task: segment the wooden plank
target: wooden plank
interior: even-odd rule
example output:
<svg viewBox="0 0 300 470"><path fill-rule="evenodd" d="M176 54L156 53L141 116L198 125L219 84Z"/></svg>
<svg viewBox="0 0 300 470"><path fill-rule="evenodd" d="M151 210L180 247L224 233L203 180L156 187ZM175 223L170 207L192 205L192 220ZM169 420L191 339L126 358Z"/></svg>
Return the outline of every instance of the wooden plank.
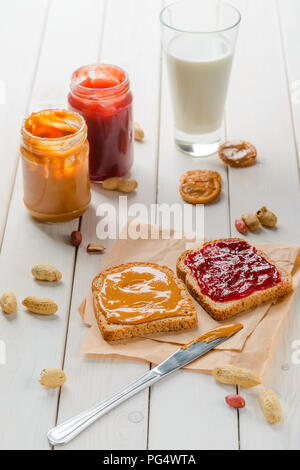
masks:
<svg viewBox="0 0 300 470"><path fill-rule="evenodd" d="M151 392L149 432L149 449L238 449L238 440L237 414L224 406L224 398L226 390L223 386L217 386L210 376L188 371L179 371L163 382L154 386ZM163 67L162 106L159 158L158 197L158 203L165 203L169 204L178 203L183 205L178 189L179 177L184 171L194 169L212 169L217 171L221 174L223 187L220 198L215 202L205 207L204 215L204 233L206 237L217 238L229 235L229 224L227 174L226 170L216 157L201 159L192 158L178 151L174 145L173 136L171 106L165 67ZM191 231L195 225L195 211L193 221L185 223L184 230Z"/></svg>
<svg viewBox="0 0 300 470"><path fill-rule="evenodd" d="M20 306L16 317L0 316L0 339L7 343L7 365L1 367L0 384L2 392L0 411L4 425L0 432L0 448L47 448L46 430L55 423L57 392L44 391L36 382L42 367L62 365L73 272L74 249L65 242L76 222L59 226L36 224L29 219L22 205L22 185L20 171L17 178L0 261L0 284L2 290L15 290L19 301L29 293L53 297L61 305L57 319L41 319L26 313ZM234 1L243 13L243 20L228 102L228 137L243 137L252 141L259 149L260 164L245 170L229 170L231 219L232 233L236 234L233 220L245 210L254 210L262 204L270 205L279 215L278 231L263 231L249 236L249 240L297 242L299 192L296 159L284 66L275 1ZM154 202L159 90L159 45L158 32L154 27L159 7L140 2L121 3L110 0L103 49L103 59L123 65L129 70L135 95L135 115L146 130L147 140L144 145L136 144L136 163L133 175L139 179L140 189L136 196L130 194L130 202ZM222 404L229 388L216 386L210 377L183 371L152 388L151 394L149 447L153 449L172 448L237 448L237 432L235 415ZM83 219L82 226L85 241L78 254L65 366L69 380L62 391L59 413L59 422L114 392L147 369L145 364L110 359L102 360L82 358L78 352L86 333L76 310L93 276L101 267L104 257L90 257L85 252L85 243L96 238L95 227L98 220L95 210L99 203L117 201L113 195L105 194L95 186L93 192L93 207ZM70 74L76 66L96 60L101 32L103 1L90 2L88 8L73 0L74 16L70 25L70 3L55 1L51 8L30 110L64 104ZM298 294L265 384L276 390L284 404L286 421L280 426L271 427L265 423L253 392L243 392L248 406L240 415L242 449L298 449L299 411L297 392L299 385L297 366L291 363L292 341L299 339ZM175 182L184 170L198 167L214 168L222 172L223 188L222 199L205 210L205 234L211 237L229 235L226 172L215 157L198 163L173 149L167 89L164 75L161 128L158 202L180 202ZM147 433L147 392L143 392L117 409L72 443L68 448L145 448ZM299 61L294 46L299 40L296 24L298 2L287 0L278 2L289 84L298 79ZM42 261L54 263L63 270L64 282L58 286L38 286L31 278L30 269L33 264ZM16 97L20 92L20 101L11 105L23 116L26 105L24 89L30 89L30 79L26 78L21 91L11 87ZM35 36L29 56L23 56L26 75L37 54L38 42ZM46 3L38 1L38 15L31 15L36 27L42 29ZM8 147L4 157L10 156L9 165L18 148ZM17 22L19 32L23 24L29 25L24 13ZM53 71L60 60L63 81ZM297 103L293 103L296 135L298 118ZM84 22L86 35L75 34ZM69 49L68 30L72 39L73 52ZM22 37L22 48L31 39ZM19 123L13 122L13 126L18 131ZM16 118L14 113L4 121ZM108 250L112 242L105 242ZM146 41L146 35L153 41Z"/></svg>
<svg viewBox="0 0 300 470"><path fill-rule="evenodd" d="M46 367L60 367L62 362L73 272L74 248L65 243L65 236L76 227L76 222L64 224L59 227L34 223L25 212L22 202L22 189L21 172L18 172L17 178L6 229L1 257L0 278L1 291L12 290L17 296L19 304L17 315L8 316L1 314L0 321L1 339L6 343L7 353L7 364L1 367L0 383L2 400L0 406L1 415L5 426L1 426L0 437L1 449L47 449L46 431L53 425L55 420L58 394L57 390L50 392L43 389L37 382L42 369ZM44 318L29 313L22 307L21 302L28 295L53 298L60 307L56 316ZM31 275L31 267L37 263L47 263L56 265L63 272L63 281L57 285L45 285L34 281Z"/></svg>
<svg viewBox="0 0 300 470"><path fill-rule="evenodd" d="M63 107L67 106L67 96L69 92L71 76L74 70L80 66L94 61L98 54L101 35L101 28L105 6L105 0L88 0L88 2L81 2L77 0L71 3L66 0L52 0L44 41L43 50L41 55L30 107L30 112L48 108Z"/></svg>
<svg viewBox="0 0 300 470"><path fill-rule="evenodd" d="M110 0L107 5L105 25L101 55L101 61L120 65L128 71L134 96L134 111L135 117L145 129L146 137L145 144L135 143L135 162L132 173L139 183L138 192L128 195L128 207L135 202L149 205L155 201L156 189L156 161L159 100L159 73L160 67L158 22L159 2L149 2L145 0L132 0L125 2L121 0ZM104 191L97 185L93 185L93 201L89 211L83 216L81 228L84 241L78 252L65 363L65 369L70 379L70 387L63 388L60 401L58 423L107 397L148 370L149 364L117 359L94 359L82 357L79 350L87 331L77 313L77 308L87 292L94 276L100 271L105 259L105 255L91 256L85 250L88 242L97 240L96 233L96 226L99 219L96 214L98 205L109 203L118 209L118 195ZM121 405L103 418L64 448L70 449L145 449L147 444L148 406L148 390L145 391ZM114 240L105 240L106 252L111 248Z"/></svg>
<svg viewBox="0 0 300 470"><path fill-rule="evenodd" d="M299 391L299 364L292 362L292 356L295 351L293 348L293 341L299 341L300 336L299 334L300 328L299 309L300 295L299 288L297 294L279 342L270 368L264 380L264 385L276 391L282 405L284 414L284 418L283 422L277 425L271 425L266 422L258 403L258 391L243 389L239 391L246 401L246 408L240 412L241 439L241 446L242 450L246 449L253 450L299 450L299 413L300 415L298 389Z"/></svg>
<svg viewBox="0 0 300 470"><path fill-rule="evenodd" d="M0 222L0 248L2 243L15 177L19 152L19 131L24 114L27 107L33 80L47 12L48 0L37 1L33 0L26 2L19 0L1 1L0 30L0 49L1 65L0 84L1 88L0 109L0 135L1 139L0 160L1 167L0 178L0 199L1 203Z"/></svg>
<svg viewBox="0 0 300 470"><path fill-rule="evenodd" d="M294 130L298 155L298 159L299 161L300 149L300 105L300 58L295 45L299 43L300 35L298 20L300 12L300 3L296 0L278 0L277 2L282 43L283 47L283 56L286 66L286 76L289 89L290 101L292 112Z"/></svg>
<svg viewBox="0 0 300 470"><path fill-rule="evenodd" d="M244 138L256 145L258 150L258 163L246 169L229 169L232 234L236 234L234 227L234 219L239 217L243 211L256 211L261 205L266 205L275 211L279 219L278 228L274 230L263 229L258 233L249 234L247 238L253 242L262 241L299 243L300 219L294 215L299 212L299 185L297 163L288 95L276 2L272 0L262 2L258 1L234 0L233 4L239 8L242 14L242 21L231 85L231 92L227 108L227 125L229 138ZM276 391L284 403L286 414L285 422L279 426L270 426L265 422L255 396L249 393L242 392L247 400L247 408L240 413L241 449L299 449L298 431L299 427L299 408L295 393L299 388L299 375L296 367L290 363L292 341L300 336L298 315L299 307L299 294L296 299L269 373L264 382ZM286 50L290 52L296 43L296 36ZM289 12L296 16L297 11Z"/></svg>
<svg viewBox="0 0 300 470"><path fill-rule="evenodd" d="M25 210L22 200L22 183L21 172L19 168L8 219L1 257L0 280L1 289L14 291L19 299L19 308L16 316L8 317L1 314L0 321L1 337L7 344L7 365L1 367L1 415L5 426L1 427L0 446L5 449L49 449L46 437L47 430L55 424L58 398L58 390L48 391L42 388L37 382L41 370L46 367L62 366L73 277L75 249L67 240L71 231L78 227L78 220L58 225L49 225L32 222ZM43 107L46 102L56 105L52 100L51 75L58 91L60 72L62 79L61 85L64 86L66 78L77 64L76 60L89 61L93 53L92 48L97 53L99 42L99 24L101 24L102 10L98 1L88 0L84 8L79 0L72 1L72 21L70 21L70 2L52 1L33 93L29 106L30 110ZM26 313L20 303L28 295L53 298L59 306L58 314L54 317L44 318ZM32 277L30 271L33 264L42 262L56 265L63 272L63 281L57 285L47 285L35 282ZM78 35L82 25L86 25L85 35ZM69 58L70 42L78 54L71 53ZM57 57L63 57L63 61L57 61ZM93 7L94 15L89 14Z"/></svg>
<svg viewBox="0 0 300 470"><path fill-rule="evenodd" d="M300 293L298 292L296 301L290 314L285 331L280 341L274 360L275 366L270 372L267 378L270 383L277 383L282 380L281 398L283 401L284 411L286 416L284 426L287 426L289 432L283 444L277 437L276 441L282 449L285 444L285 449L299 450L300 446L297 437L299 434L299 404L297 391L299 388L299 376L298 369L299 365L293 361L292 355L295 351L295 347L300 336L300 321L298 313L300 302ZM299 132L300 120L300 60L295 44L298 44L300 39L300 32L297 22L300 12L300 4L295 0L277 1L283 51L286 68L286 76L290 94L290 103L293 121L294 134L299 163L300 147L300 136Z"/></svg>

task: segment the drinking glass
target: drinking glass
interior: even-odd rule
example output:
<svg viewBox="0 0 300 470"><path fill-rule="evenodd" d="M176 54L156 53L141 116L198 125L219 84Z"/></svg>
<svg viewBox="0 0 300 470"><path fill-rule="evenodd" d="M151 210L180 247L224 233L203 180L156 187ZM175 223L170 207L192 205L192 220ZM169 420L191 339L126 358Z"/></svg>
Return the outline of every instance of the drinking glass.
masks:
<svg viewBox="0 0 300 470"><path fill-rule="evenodd" d="M165 7L160 14L162 41L167 68L168 78L175 125L174 133L176 146L182 151L194 157L203 157L216 153L220 142L222 121L232 64L237 34L241 16L238 10L230 5L217 0L180 0Z"/></svg>

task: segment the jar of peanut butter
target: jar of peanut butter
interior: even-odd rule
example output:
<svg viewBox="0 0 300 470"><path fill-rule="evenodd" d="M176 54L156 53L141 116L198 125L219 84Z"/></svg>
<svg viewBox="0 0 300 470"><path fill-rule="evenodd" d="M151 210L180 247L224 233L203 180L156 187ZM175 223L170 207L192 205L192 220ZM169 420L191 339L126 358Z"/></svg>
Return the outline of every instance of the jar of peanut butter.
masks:
<svg viewBox="0 0 300 470"><path fill-rule="evenodd" d="M33 217L44 222L64 222L80 216L88 207L91 199L90 190L88 157L89 151L89 145L87 139L87 127L83 117L72 111L53 109L50 109L31 114L24 122L21 131L22 138L21 145L22 164L23 168L24 198L25 205Z"/></svg>

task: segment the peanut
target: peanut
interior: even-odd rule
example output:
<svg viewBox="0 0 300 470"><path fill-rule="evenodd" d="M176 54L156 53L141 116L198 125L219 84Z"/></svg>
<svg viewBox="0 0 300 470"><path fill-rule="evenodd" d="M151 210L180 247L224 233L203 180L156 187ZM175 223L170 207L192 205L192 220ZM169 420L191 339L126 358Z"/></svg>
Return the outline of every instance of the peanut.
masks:
<svg viewBox="0 0 300 470"><path fill-rule="evenodd" d="M73 231L71 234L70 239L72 244L77 247L80 246L80 245L82 241L82 235L80 231Z"/></svg>
<svg viewBox="0 0 300 470"><path fill-rule="evenodd" d="M132 178L125 178L121 180L121 181L118 188L121 192L129 193L133 191L137 188L138 184L136 180Z"/></svg>
<svg viewBox="0 0 300 470"><path fill-rule="evenodd" d="M36 280L39 280L53 282L61 280L62 276L61 272L55 267L50 265L44 264L38 264L32 267L32 273Z"/></svg>
<svg viewBox="0 0 300 470"><path fill-rule="evenodd" d="M40 298L33 296L29 296L24 299L22 303L31 312L43 315L51 315L55 314L58 309L58 307L56 303L52 300L48 298Z"/></svg>
<svg viewBox="0 0 300 470"><path fill-rule="evenodd" d="M225 400L228 405L234 408L244 408L245 406L245 402L244 398L237 394L229 394L229 395L225 397Z"/></svg>
<svg viewBox="0 0 300 470"><path fill-rule="evenodd" d="M136 180L131 178L130 178L111 177L113 178L108 178L103 181L102 184L103 189L110 190L121 190L119 191L124 192L128 193L133 191L137 188L138 184Z"/></svg>
<svg viewBox="0 0 300 470"><path fill-rule="evenodd" d="M257 374L253 371L248 369L241 368L231 365L223 365L215 367L212 371L212 374L216 380L220 382L225 384L236 385L240 385L241 387L248 388L256 386L260 384L261 380Z"/></svg>
<svg viewBox="0 0 300 470"><path fill-rule="evenodd" d="M90 243L92 244L88 244L87 248L87 252L92 253L101 253L106 250L105 249L104 245L96 243Z"/></svg>
<svg viewBox="0 0 300 470"><path fill-rule="evenodd" d="M118 189L120 183L122 179L123 178L117 177L110 177L112 178L108 178L103 181L102 184L103 189L110 190L114 190Z"/></svg>
<svg viewBox="0 0 300 470"><path fill-rule="evenodd" d="M272 424L279 423L282 419L283 414L281 405L274 391L267 388L263 388L259 394L259 402L262 409L264 415L267 421Z"/></svg>
<svg viewBox="0 0 300 470"><path fill-rule="evenodd" d="M136 141L140 141L140 142L144 140L144 131L139 124L140 123L134 122L134 138Z"/></svg>
<svg viewBox="0 0 300 470"><path fill-rule="evenodd" d="M256 215L262 225L269 227L275 227L277 223L277 216L272 212L268 210L266 206L264 206L256 212Z"/></svg>
<svg viewBox="0 0 300 470"><path fill-rule="evenodd" d="M3 294L0 299L0 305L4 312L8 314L14 313L16 311L17 307L17 301L15 295L11 292L10 291L3 293Z"/></svg>
<svg viewBox="0 0 300 470"><path fill-rule="evenodd" d="M242 214L242 220L243 220L250 231L254 231L258 229L260 224L260 223L256 215L254 214L248 213L244 213L246 214Z"/></svg>
<svg viewBox="0 0 300 470"><path fill-rule="evenodd" d="M65 382L66 380L66 376L64 371L60 369L56 368L45 368L41 373L40 384L46 388L54 388L62 386Z"/></svg>
<svg viewBox="0 0 300 470"><path fill-rule="evenodd" d="M245 223L242 219L236 219L235 222L235 226L237 230L238 231L243 234L246 234L247 232L247 227Z"/></svg>

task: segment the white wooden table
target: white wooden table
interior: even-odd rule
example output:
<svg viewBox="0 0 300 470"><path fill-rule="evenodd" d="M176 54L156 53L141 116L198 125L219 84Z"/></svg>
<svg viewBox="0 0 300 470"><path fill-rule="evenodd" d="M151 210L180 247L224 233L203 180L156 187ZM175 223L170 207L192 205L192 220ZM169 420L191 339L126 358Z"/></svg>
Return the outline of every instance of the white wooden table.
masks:
<svg viewBox="0 0 300 470"><path fill-rule="evenodd" d="M92 205L82 219L59 225L45 225L33 222L25 211L22 200L22 179L18 160L19 131L23 116L38 109L65 105L71 72L78 66L99 61L119 64L129 72L134 94L135 117L146 130L145 144L135 144L135 161L133 175L139 182L139 191L129 197L129 202L156 203L181 202L178 192L178 177L188 168L214 168L222 174L223 188L220 201L205 207L205 235L214 238L236 234L233 221L244 211L252 211L264 204L275 210L279 218L278 230L249 235L249 240L299 243L300 223L299 174L300 102L300 31L299 27L300 5L299 0L230 0L241 10L242 18L226 111L225 132L227 138L244 138L254 143L259 151L259 164L244 170L226 169L216 156L199 162L179 153L173 146L172 122L167 83L161 54L158 17L162 4L159 0L11 0L0 0L0 80L6 87L6 102L0 103L0 200L1 204L0 219L1 250L0 259L0 290L14 290L19 300L18 314L11 316L0 315L0 339L6 343L7 363L0 366L0 449L49 449L45 433L49 428L99 401L148 370L149 364L124 360L84 358L80 353L80 347L87 331L77 313L77 308L85 294L93 277L101 268L106 256L91 256L86 253L84 243L77 252L67 241L71 231L80 227L85 241L95 241L96 207L104 201L118 200L94 186ZM274 428L265 422L253 393L242 391L248 406L239 414L224 405L224 398L231 388L216 385L211 377L187 371L181 371L124 403L68 445L68 449L300 449L300 367L291 363L292 342L300 338L300 300L299 293L291 311L265 383L275 389L284 404L285 422ZM20 304L23 297L31 294L55 298L60 307L57 317L44 319L26 313ZM41 262L54 264L63 271L63 283L56 287L36 285L30 274L31 265ZM46 391L37 382L41 369L52 366L63 367L69 379L61 391ZM108 251L113 242L105 242Z"/></svg>

